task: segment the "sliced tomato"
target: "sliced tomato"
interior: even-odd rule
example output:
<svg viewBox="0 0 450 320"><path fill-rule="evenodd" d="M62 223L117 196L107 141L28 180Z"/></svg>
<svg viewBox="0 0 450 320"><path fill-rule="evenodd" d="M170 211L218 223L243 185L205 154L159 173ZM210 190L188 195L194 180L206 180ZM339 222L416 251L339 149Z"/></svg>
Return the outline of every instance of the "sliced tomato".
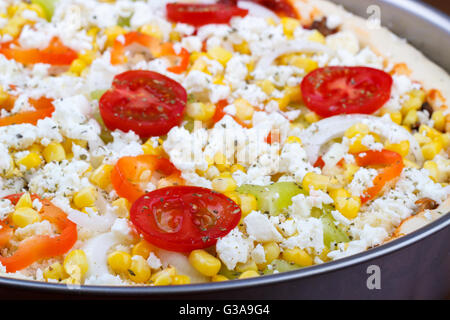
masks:
<svg viewBox="0 0 450 320"><path fill-rule="evenodd" d="M168 250L180 252L187 252L197 249L209 247L215 244L218 238L225 236L239 223L241 216L241 209L237 204L223 194L204 188L189 186L177 186L158 189L139 198L133 205L130 212L130 219L138 231L149 242L158 247Z"/></svg>
<svg viewBox="0 0 450 320"><path fill-rule="evenodd" d="M256 3L267 8L271 10L280 16L290 17L298 19L299 17L297 11L289 0L240 0L243 1L247 1ZM219 0L219 3L224 4L233 5L237 5L238 0Z"/></svg>
<svg viewBox="0 0 450 320"><path fill-rule="evenodd" d="M189 24L197 27L209 24L228 24L232 17L238 16L244 17L248 14L248 10L240 8L234 5L224 4L207 4L185 3L170 3L166 5L168 19L174 22L179 22Z"/></svg>
<svg viewBox="0 0 450 320"><path fill-rule="evenodd" d="M142 137L158 136L166 134L173 126L181 124L187 100L187 94L185 89L177 82L161 74L151 71L136 70L125 72L116 76L113 81L112 88L105 92L100 99L99 104L100 113L105 124L109 130L119 129L125 132L132 130Z"/></svg>
<svg viewBox="0 0 450 320"><path fill-rule="evenodd" d="M36 110L34 111L27 111L12 115L6 117L0 118L0 126L4 126L16 124L20 124L27 123L35 125L40 120L51 116L54 111L54 107L52 103L52 99L47 98L43 97L39 99L30 99L29 102ZM15 100L15 98L12 99Z"/></svg>
<svg viewBox="0 0 450 320"><path fill-rule="evenodd" d="M132 203L146 193L146 187L150 182L161 179L165 184L180 185L184 184L184 181L181 177L181 173L168 159L151 155L142 155L134 157L124 157L118 160L111 174L111 181L118 195L127 199Z"/></svg>
<svg viewBox="0 0 450 320"><path fill-rule="evenodd" d="M0 54L3 54L8 59L12 59L23 64L30 64L43 63L57 66L70 65L78 56L77 52L63 44L58 38L54 37L50 42L47 48L43 50L37 49L25 49L20 47L17 40L7 42L0 44Z"/></svg>
<svg viewBox="0 0 450 320"><path fill-rule="evenodd" d="M377 151L373 150L368 150L355 154L355 160L358 166L380 165L385 166L373 180L373 186L367 189L361 197L361 202L364 203L373 199L379 194L387 183L400 176L404 167L402 156L394 151L386 150Z"/></svg>
<svg viewBox="0 0 450 320"><path fill-rule="evenodd" d="M44 205L40 213L41 218L48 221L58 229L58 233L53 235L39 235L33 236L24 240L19 243L16 250L10 256L0 256L0 263L5 266L7 272L15 272L24 269L33 263L43 259L46 259L62 255L71 249L77 240L77 228L76 224L69 220L66 214L62 210L55 206L47 199L42 199L35 195L31 195L32 200L37 199ZM1 229L0 236L0 247L5 248L9 243L13 235L14 228L7 220L1 221L1 225L5 227ZM10 200L14 206L23 194L16 194L3 198Z"/></svg>
<svg viewBox="0 0 450 320"><path fill-rule="evenodd" d="M308 74L303 80L301 84L301 89L304 101L307 107L322 117L328 117L341 114L352 114L356 113L365 114L371 114L378 110L389 100L393 81L391 76L387 73L381 70L365 67L348 67L332 66L317 69Z"/></svg>

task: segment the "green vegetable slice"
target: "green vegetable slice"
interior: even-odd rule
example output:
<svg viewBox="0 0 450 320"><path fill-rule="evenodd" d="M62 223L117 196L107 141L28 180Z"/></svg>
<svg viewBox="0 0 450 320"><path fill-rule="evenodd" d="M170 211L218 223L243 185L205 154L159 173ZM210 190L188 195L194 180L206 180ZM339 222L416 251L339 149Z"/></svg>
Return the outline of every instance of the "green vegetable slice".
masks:
<svg viewBox="0 0 450 320"><path fill-rule="evenodd" d="M60 0L31 0L32 5L33 4L36 4L42 7L46 15L47 20L49 21L51 20L54 13L56 3Z"/></svg>
<svg viewBox="0 0 450 320"><path fill-rule="evenodd" d="M275 216L281 214L283 210L292 205L292 198L300 193L307 194L300 186L293 182L278 182L267 186L249 185L242 185L236 190L240 193L252 194L256 197L258 204L258 209L264 212L267 212L271 215Z"/></svg>
<svg viewBox="0 0 450 320"><path fill-rule="evenodd" d="M273 274L275 270L279 272L286 272L296 270L302 268L302 267L296 264L288 262L284 260L278 259L274 259L276 260L273 260L271 264L270 263L271 268L266 267L263 271L263 274L267 275L272 274Z"/></svg>
<svg viewBox="0 0 450 320"><path fill-rule="evenodd" d="M335 225L335 220L331 214L332 213L325 213L321 218L323 226L324 242L325 245L330 248L333 243L349 242L350 241L349 237L346 232L339 227Z"/></svg>

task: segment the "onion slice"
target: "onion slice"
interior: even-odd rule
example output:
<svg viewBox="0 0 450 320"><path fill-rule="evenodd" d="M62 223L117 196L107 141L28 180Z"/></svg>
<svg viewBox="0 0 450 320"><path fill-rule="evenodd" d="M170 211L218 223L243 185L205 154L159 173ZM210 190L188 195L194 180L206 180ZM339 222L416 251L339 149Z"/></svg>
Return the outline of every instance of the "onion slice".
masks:
<svg viewBox="0 0 450 320"><path fill-rule="evenodd" d="M357 123L362 123L367 125L371 131L376 133L393 143L399 142L404 140L408 140L410 144L410 153L419 165L423 165L423 156L419 145L413 136L404 128L386 119L374 116L358 114L340 115L327 118L313 124L301 133L300 137L304 143L304 148L311 164L315 163L319 155L321 147L330 140L343 136L346 130Z"/></svg>
<svg viewBox="0 0 450 320"><path fill-rule="evenodd" d="M330 52L331 50L325 46L319 43L311 41L305 40L299 40L292 41L287 41L285 45L281 46L270 54L263 56L259 61L256 66L256 68L262 68L264 69L272 65L275 60L282 55L300 52L305 53L326 52Z"/></svg>

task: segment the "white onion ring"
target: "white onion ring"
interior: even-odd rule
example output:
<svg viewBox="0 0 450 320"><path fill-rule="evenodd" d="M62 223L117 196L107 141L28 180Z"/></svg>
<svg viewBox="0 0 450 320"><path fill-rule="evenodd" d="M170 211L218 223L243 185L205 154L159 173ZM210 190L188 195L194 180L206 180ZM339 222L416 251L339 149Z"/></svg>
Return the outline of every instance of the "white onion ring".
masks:
<svg viewBox="0 0 450 320"><path fill-rule="evenodd" d="M116 246L120 242L116 236L112 232L108 232L97 236L91 239L89 239L83 247L83 249L86 254L89 264L89 268L86 277L96 276L100 277L101 276L109 273L107 262L107 253L111 247Z"/></svg>
<svg viewBox="0 0 450 320"><path fill-rule="evenodd" d="M271 53L262 57L257 64L256 68L262 68L264 69L268 67L279 57L286 54L301 52L311 53L318 52L330 52L331 50L325 46L319 43L306 40L299 40L292 41L287 41L285 45L281 46Z"/></svg>
<svg viewBox="0 0 450 320"><path fill-rule="evenodd" d="M309 161L313 164L317 160L321 147L330 140L343 136L346 130L354 124L361 123L368 125L370 130L384 137L392 142L396 142L408 140L410 144L410 155L413 155L416 161L419 165L423 165L423 156L419 145L413 136L404 128L388 120L374 116L357 114L351 115L343 115L330 117L313 124L301 133L300 137L304 143L304 148L308 156Z"/></svg>

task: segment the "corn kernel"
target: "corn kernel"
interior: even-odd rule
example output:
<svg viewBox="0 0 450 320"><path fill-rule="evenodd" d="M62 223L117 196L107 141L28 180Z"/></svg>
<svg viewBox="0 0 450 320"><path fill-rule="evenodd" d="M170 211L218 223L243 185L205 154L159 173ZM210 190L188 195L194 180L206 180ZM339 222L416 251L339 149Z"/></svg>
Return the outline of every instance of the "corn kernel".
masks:
<svg viewBox="0 0 450 320"><path fill-rule="evenodd" d="M60 262L56 262L46 268L43 273L43 276L45 280L51 279L55 280L60 281L65 277L65 273L63 267Z"/></svg>
<svg viewBox="0 0 450 320"><path fill-rule="evenodd" d="M426 95L425 91L421 90L414 90L409 93L409 98L402 106L402 110L401 110L404 115L406 115L411 111L418 111L425 101Z"/></svg>
<svg viewBox="0 0 450 320"><path fill-rule="evenodd" d="M321 190L326 192L328 186L330 182L330 178L324 175L319 174L312 172L308 172L304 177L302 183L303 188L308 192L313 188L316 190Z"/></svg>
<svg viewBox="0 0 450 320"><path fill-rule="evenodd" d="M111 183L111 173L114 167L111 165L107 164L103 164L92 172L89 179L91 183L103 189L107 188Z"/></svg>
<svg viewBox="0 0 450 320"><path fill-rule="evenodd" d="M219 152L217 152L214 156L214 163L218 170L222 172L226 171L230 169L230 165L226 157L223 153Z"/></svg>
<svg viewBox="0 0 450 320"><path fill-rule="evenodd" d="M135 245L134 245L131 252L133 256L134 256L138 255L143 257L144 259L148 259L149 256L152 251L154 251L154 247L151 244L144 240L142 240Z"/></svg>
<svg viewBox="0 0 450 320"><path fill-rule="evenodd" d="M20 159L16 161L17 165L21 165L25 166L28 170L33 169L34 169L40 166L42 162L42 160L39 154L35 152L29 152L27 155Z"/></svg>
<svg viewBox="0 0 450 320"><path fill-rule="evenodd" d="M423 166L423 168L429 171L429 176L434 182L438 182L439 178L439 169L437 163L434 161L426 161Z"/></svg>
<svg viewBox="0 0 450 320"><path fill-rule="evenodd" d="M163 40L164 35L160 28L156 25L150 24L148 24L143 26L138 30L142 33L152 37L156 38L160 40Z"/></svg>
<svg viewBox="0 0 450 320"><path fill-rule="evenodd" d="M240 279L244 279L256 277L260 276L258 272L253 270L249 270L244 272L237 278Z"/></svg>
<svg viewBox="0 0 450 320"><path fill-rule="evenodd" d="M393 112L389 113L389 115L392 121L397 124L400 125L401 125L402 121L402 113L399 111L395 111L397 112Z"/></svg>
<svg viewBox="0 0 450 320"><path fill-rule="evenodd" d="M253 107L247 100L243 99L236 99L233 104L234 104L236 111L236 116L241 120L248 120L252 119L254 111Z"/></svg>
<svg viewBox="0 0 450 320"><path fill-rule="evenodd" d="M126 33L126 31L123 27L117 26L112 26L105 29L104 30L104 34L106 35L107 39L105 43L106 46L112 46L114 42L117 37Z"/></svg>
<svg viewBox="0 0 450 320"><path fill-rule="evenodd" d="M349 219L354 219L358 215L361 205L361 201L360 197L352 196L344 189L337 189L330 192L330 197L334 200L336 209L344 216Z"/></svg>
<svg viewBox="0 0 450 320"><path fill-rule="evenodd" d="M409 151L410 145L408 140L404 140L399 143L386 144L385 147L385 149L390 150L396 152L402 156L402 157L406 157L408 155Z"/></svg>
<svg viewBox="0 0 450 320"><path fill-rule="evenodd" d="M422 146L431 142L432 140L432 139L422 134L418 133L414 133L414 135L413 135L415 139L419 144L421 146Z"/></svg>
<svg viewBox="0 0 450 320"><path fill-rule="evenodd" d="M217 61L221 63L221 64L225 66L232 57L233 55L232 53L225 49L217 46L208 50L207 53L212 59Z"/></svg>
<svg viewBox="0 0 450 320"><path fill-rule="evenodd" d="M314 112L309 112L305 114L305 120L309 123L311 124L316 122L320 120L320 116L319 116Z"/></svg>
<svg viewBox="0 0 450 320"><path fill-rule="evenodd" d="M298 68L303 70L305 74L307 74L314 70L318 68L319 66L318 62L312 59L303 57L299 55L294 55L290 60L290 65L292 65Z"/></svg>
<svg viewBox="0 0 450 320"><path fill-rule="evenodd" d="M235 164L231 166L230 171L232 173L233 173L237 171L241 171L245 173L246 171L245 167L239 164Z"/></svg>
<svg viewBox="0 0 450 320"><path fill-rule="evenodd" d="M131 280L137 283L142 283L146 282L150 279L151 273L151 269L148 264L146 260L141 256L137 255L132 257L131 265L130 266L127 271L128 271L128 275L130 279Z"/></svg>
<svg viewBox="0 0 450 320"><path fill-rule="evenodd" d="M176 275L172 277L172 285L183 285L190 284L191 282L191 280L189 276L185 275Z"/></svg>
<svg viewBox="0 0 450 320"><path fill-rule="evenodd" d="M83 71L84 70L85 70L88 65L84 60L78 58L78 59L73 60L70 66L69 71L71 73L77 76L80 76Z"/></svg>
<svg viewBox="0 0 450 320"><path fill-rule="evenodd" d="M253 260L250 259L248 262L244 263L238 263L236 266L235 270L238 272L242 273L250 270L257 271L258 269L258 268L256 264Z"/></svg>
<svg viewBox="0 0 450 320"><path fill-rule="evenodd" d="M293 18L287 17L283 17L280 21L283 27L284 34L289 38L292 38L295 30L301 25L299 20Z"/></svg>
<svg viewBox="0 0 450 320"><path fill-rule="evenodd" d="M232 200L237 204L239 205L240 203L240 199L239 195L240 195L239 193L235 191L230 191L232 192L227 192L223 194Z"/></svg>
<svg viewBox="0 0 450 320"><path fill-rule="evenodd" d="M347 183L350 183L353 179L355 173L359 170L359 166L358 166L355 164L350 163L346 163L343 175L344 173L344 178Z"/></svg>
<svg viewBox="0 0 450 320"><path fill-rule="evenodd" d="M164 285L168 285L172 284L173 281L173 277L177 276L176 275L176 271L174 267L169 267L165 269L160 271L153 275L150 279L153 283L155 285L159 285L157 286Z"/></svg>
<svg viewBox="0 0 450 320"><path fill-rule="evenodd" d="M308 36L308 40L315 42L322 43L320 44L325 44L325 38L319 31L315 30L314 30L311 35Z"/></svg>
<svg viewBox="0 0 450 320"><path fill-rule="evenodd" d="M267 80L262 80L257 82L257 84L267 95L271 95L274 90L276 89L274 85L271 81L266 79Z"/></svg>
<svg viewBox="0 0 450 320"><path fill-rule="evenodd" d="M435 129L443 132L444 130L445 132L445 126L446 122L445 117L442 111L440 110L436 111L434 111L431 117L431 118L434 122L434 127Z"/></svg>
<svg viewBox="0 0 450 320"><path fill-rule="evenodd" d="M424 125L422 124L419 128L419 134L426 136L434 140L435 139L441 139L442 135L442 133L437 130L426 125Z"/></svg>
<svg viewBox="0 0 450 320"><path fill-rule="evenodd" d="M221 267L221 261L204 250L198 249L200 250L193 250L189 255L189 261L194 268L202 274L208 276L213 276L217 274Z"/></svg>
<svg viewBox="0 0 450 320"><path fill-rule="evenodd" d="M32 208L32 200L30 195L31 194L27 192L23 194L18 201L15 206L16 209L21 208Z"/></svg>
<svg viewBox="0 0 450 320"><path fill-rule="evenodd" d="M169 38L171 42L180 42L182 38L181 34L179 32L175 31L171 31L169 35Z"/></svg>
<svg viewBox="0 0 450 320"><path fill-rule="evenodd" d="M45 160L47 162L57 161L58 162L63 160L66 159L66 154L64 149L61 143L53 142L44 148L44 149L42 153Z"/></svg>
<svg viewBox="0 0 450 320"><path fill-rule="evenodd" d="M98 208L94 207L85 207L81 209L81 212L85 213L87 215L93 215L98 213Z"/></svg>
<svg viewBox="0 0 450 320"><path fill-rule="evenodd" d="M224 177L220 176L218 177L213 179L212 182L212 187L215 191L223 193L230 192L236 190L237 186L237 185L234 179L230 177Z"/></svg>
<svg viewBox="0 0 450 320"><path fill-rule="evenodd" d="M12 214L12 223L16 226L20 228L22 228L26 226L40 221L41 219L39 213L35 210L31 208L27 207L20 207L22 208L17 208Z"/></svg>
<svg viewBox="0 0 450 320"><path fill-rule="evenodd" d="M192 66L190 69L190 71L194 71L192 70L203 72L209 74L208 67L207 63L202 59L198 58L192 65Z"/></svg>
<svg viewBox="0 0 450 320"><path fill-rule="evenodd" d="M442 142L437 140L433 140L433 141L425 145L421 148L422 150L423 155L426 161L427 160L431 160L441 151L443 147Z"/></svg>
<svg viewBox="0 0 450 320"><path fill-rule="evenodd" d="M132 259L131 255L125 252L121 251L114 251L108 255L107 261L109 266L112 270L114 272L118 274L124 274L128 272L128 270L131 266Z"/></svg>
<svg viewBox="0 0 450 320"><path fill-rule="evenodd" d="M253 211L257 210L257 200L255 196L250 194L239 194L240 204L242 215L242 217L244 217L251 213Z"/></svg>
<svg viewBox="0 0 450 320"><path fill-rule="evenodd" d="M292 143L297 143L301 145L302 143L301 139L299 137L295 136L290 136L286 139L285 143L287 144Z"/></svg>
<svg viewBox="0 0 450 320"><path fill-rule="evenodd" d="M252 54L248 43L249 42L243 41L239 44L235 44L233 45L233 49L237 52L241 54L248 55Z"/></svg>
<svg viewBox="0 0 450 320"><path fill-rule="evenodd" d="M86 255L83 250L78 249L72 251L65 257L63 265L65 272L71 276L77 275L81 278L85 275L88 270L89 267Z"/></svg>
<svg viewBox="0 0 450 320"><path fill-rule="evenodd" d="M216 275L214 275L211 279L212 282L217 282L228 281L229 279L225 276L218 274Z"/></svg>
<svg viewBox="0 0 450 320"><path fill-rule="evenodd" d="M272 263L272 261L278 258L280 254L280 249L279 245L275 242L268 242L263 245L265 256L266 264L268 264Z"/></svg>
<svg viewBox="0 0 450 320"><path fill-rule="evenodd" d="M97 199L96 194L96 190L92 187L86 187L81 190L75 194L73 198L73 202L76 207L76 208L81 209L85 207L90 207L94 206L95 202Z"/></svg>
<svg viewBox="0 0 450 320"><path fill-rule="evenodd" d="M404 162L405 167L410 168L420 169L420 166L417 164L409 160L405 159L403 159L403 164Z"/></svg>
<svg viewBox="0 0 450 320"><path fill-rule="evenodd" d="M131 206L130 202L126 199L124 198L120 198L116 200L115 199L112 203L112 206L115 207L115 211L118 216L122 218L125 218L129 216L129 213Z"/></svg>
<svg viewBox="0 0 450 320"><path fill-rule="evenodd" d="M188 116L194 119L195 120L204 121L208 121L214 116L216 108L214 104L210 103L206 103L196 102L195 103L191 103L187 104L186 112Z"/></svg>
<svg viewBox="0 0 450 320"><path fill-rule="evenodd" d="M357 123L346 130L344 136L350 139L358 135L364 135L362 136L369 134L370 130L368 126L364 124L360 123Z"/></svg>
<svg viewBox="0 0 450 320"><path fill-rule="evenodd" d="M310 266L313 264L313 259L305 250L295 247L297 248L289 249L285 249L282 254L282 257L285 261L296 264L303 267Z"/></svg>

